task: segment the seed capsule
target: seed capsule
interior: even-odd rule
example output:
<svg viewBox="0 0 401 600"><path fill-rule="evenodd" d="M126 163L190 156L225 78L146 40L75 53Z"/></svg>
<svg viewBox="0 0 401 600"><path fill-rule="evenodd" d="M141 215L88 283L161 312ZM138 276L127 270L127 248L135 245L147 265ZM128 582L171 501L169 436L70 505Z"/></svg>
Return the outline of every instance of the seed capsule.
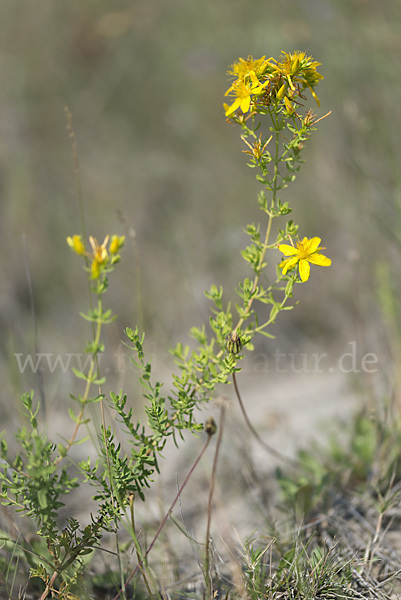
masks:
<svg viewBox="0 0 401 600"><path fill-rule="evenodd" d="M210 436L215 434L217 430L217 426L213 418L211 417L209 417L206 422L204 428L206 433Z"/></svg>
<svg viewBox="0 0 401 600"><path fill-rule="evenodd" d="M238 354L240 351L242 347L241 341L239 336L237 332L235 331L233 332L227 336L226 341L226 347L228 351L232 354Z"/></svg>

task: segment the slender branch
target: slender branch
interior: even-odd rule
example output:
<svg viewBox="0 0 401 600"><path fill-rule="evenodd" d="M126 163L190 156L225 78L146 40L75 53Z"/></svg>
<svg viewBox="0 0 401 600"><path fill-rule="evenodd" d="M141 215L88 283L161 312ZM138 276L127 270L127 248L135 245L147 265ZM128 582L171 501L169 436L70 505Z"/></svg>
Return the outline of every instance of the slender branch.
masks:
<svg viewBox="0 0 401 600"><path fill-rule="evenodd" d="M265 235L265 239L263 245L256 270L256 272L252 287L252 292L245 310L245 315L239 319L238 323L233 329L234 331L240 327L248 317L250 313L254 300L253 294L255 291L260 279L261 273L261 268L264 261L266 252L268 248L268 244L272 225L273 220L273 216L269 214L269 218L267 226Z"/></svg>
<svg viewBox="0 0 401 600"><path fill-rule="evenodd" d="M34 340L34 345L36 356L39 356L39 339L37 322L32 281L28 257L28 254L25 234L23 234L22 239L23 251L25 266L26 278L30 304L33 328ZM46 396L44 387L43 374L41 369L37 369L36 374L41 402L41 407L40 407L44 420L46 420L47 410Z"/></svg>
<svg viewBox="0 0 401 600"><path fill-rule="evenodd" d="M269 240L274 216L270 211L264 239L264 240L255 273L254 280L252 286L252 292L245 309L245 313L238 321L236 325L233 329L234 331L241 327L244 322L248 319L254 300L253 294L257 287L261 276L262 268L267 250L269 247ZM272 190L272 195L271 208L275 206L277 198L278 185L277 180L279 175L279 171L278 167L279 163L280 134L277 123L273 121L276 128L275 153L274 162L274 172L272 181L273 185ZM218 360L223 354L224 350L220 350L216 357ZM272 121L273 119L273 115L271 115ZM251 129L249 131L253 133Z"/></svg>
<svg viewBox="0 0 401 600"><path fill-rule="evenodd" d="M49 594L52 589L56 579L59 574L58 571L55 571L47 584L45 589L40 598L40 600L45 600Z"/></svg>
<svg viewBox="0 0 401 600"><path fill-rule="evenodd" d="M208 505L206 534L205 553L205 570L206 587L210 593L210 597L212 597L212 593L211 586L212 582L209 573L209 565L210 563L209 558L210 532L212 512L212 503L215 484L217 467L219 452L221 445L224 426L225 412L225 407L222 405L220 415L219 431L217 440L212 470L210 485Z"/></svg>
<svg viewBox="0 0 401 600"><path fill-rule="evenodd" d="M153 600L153 597L148 580L143 566L144 558L136 533L136 529L134 515L134 494L131 494L129 499L130 503L130 508L131 524L133 533L136 555L137 555L138 565L140 571L146 588L150 599Z"/></svg>
<svg viewBox="0 0 401 600"><path fill-rule="evenodd" d="M183 483L179 489L172 503L165 516L160 524L154 537L152 541L144 554L142 559L140 562L128 578L123 588L126 589L127 585L136 574L140 568L143 564L146 558L153 547L167 520L182 492L187 483L206 450L210 441L211 437L211 433L208 433L208 436L202 449L191 468L186 477ZM112 600L117 600L120 596L123 590L121 588L120 590Z"/></svg>
<svg viewBox="0 0 401 600"><path fill-rule="evenodd" d="M234 371L232 374L234 387L239 404L245 421L249 429L254 437L263 448L269 453L277 458L290 464L295 467L300 466L298 461L287 456L282 453L266 443L259 435L253 426L246 412L239 390L236 375Z"/></svg>
<svg viewBox="0 0 401 600"><path fill-rule="evenodd" d="M82 407L76 419L76 424L73 432L69 440L66 445L65 449L67 453L74 443L76 437L80 426L81 426L84 414L86 402L88 397L94 371L98 364L97 355L95 354L92 358L88 374L86 378L86 384L84 394L82 398ZM100 317L102 313L102 302L100 297L98 303L99 318L97 325L94 342L96 348L99 344L102 325L102 321ZM63 457L60 454L55 461L55 465L59 464Z"/></svg>
<svg viewBox="0 0 401 600"><path fill-rule="evenodd" d="M83 199L78 152L77 142L72 122L72 113L70 109L66 105L65 109L66 121L66 129L70 139L72 148L74 167L76 186L77 197L79 209L81 225L81 229L82 235L84 239L86 238L85 223L85 216L84 212Z"/></svg>

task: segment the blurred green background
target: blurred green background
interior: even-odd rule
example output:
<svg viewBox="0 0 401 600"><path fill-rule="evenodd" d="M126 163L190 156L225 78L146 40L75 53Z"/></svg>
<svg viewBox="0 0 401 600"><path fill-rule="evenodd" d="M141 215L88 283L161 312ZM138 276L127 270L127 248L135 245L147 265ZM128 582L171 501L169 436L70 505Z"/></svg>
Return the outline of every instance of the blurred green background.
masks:
<svg viewBox="0 0 401 600"><path fill-rule="evenodd" d="M279 56L281 51L301 50L321 62L320 109L309 102L319 117L332 109L332 116L322 121L305 150L306 162L295 183L282 196L294 206L293 220L300 223L302 236L320 236L334 265L328 270L314 268L309 284L296 286L296 296L300 303L294 311L281 314L272 330L277 341L259 341L258 352L271 352L278 346L284 351L348 352L348 343L356 340L358 353L374 352L380 356L380 371L389 372L398 359L398 309L401 220L400 158L401 154L401 0L262 0L144 1L21 0L2 3L0 23L0 238L1 242L0 335L1 410L4 421L15 413L16 394L38 384L37 374L20 373L14 355L36 352L27 270L28 263L36 311L38 350L43 353L80 353L91 333L77 315L88 303L86 282L80 261L66 246L65 236L81 232L71 145L66 130L65 106L70 108L78 146L87 231L101 240L107 232L128 235L122 263L112 275L107 300L119 317L104 336L112 353L120 350L124 326L138 323L147 330L149 349L159 360L160 371L170 366L167 348L187 339L188 328L208 321L208 304L202 292L213 283L224 285L228 299L236 299L231 290L248 272L239 255L247 240L242 227L259 218L255 172L247 168L239 130L226 123L222 107L227 86L227 69L239 57ZM44 369L42 374L48 401L57 408L65 403L73 378ZM125 369L118 369L117 384L127 386Z"/></svg>

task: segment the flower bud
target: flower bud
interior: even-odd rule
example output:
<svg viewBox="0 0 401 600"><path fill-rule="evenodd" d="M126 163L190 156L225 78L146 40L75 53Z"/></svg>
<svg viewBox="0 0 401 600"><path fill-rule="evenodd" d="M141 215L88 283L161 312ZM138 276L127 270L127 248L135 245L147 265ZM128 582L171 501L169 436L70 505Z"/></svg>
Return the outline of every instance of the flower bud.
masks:
<svg viewBox="0 0 401 600"><path fill-rule="evenodd" d="M283 97L285 93L286 89L286 84L283 84L277 92L276 96L277 100L281 100Z"/></svg>
<svg viewBox="0 0 401 600"><path fill-rule="evenodd" d="M85 248L84 244L80 235L75 235L71 236L67 237L67 242L70 247L78 254L80 255L84 255L85 253Z"/></svg>
<svg viewBox="0 0 401 600"><path fill-rule="evenodd" d="M285 96L284 100L286 107L287 112L289 115L293 114L294 110L294 108L290 100L286 97Z"/></svg>
<svg viewBox="0 0 401 600"><path fill-rule="evenodd" d="M125 240L125 236L120 237L116 235L113 235L110 243L109 250L112 255L117 254L117 253L123 244Z"/></svg>
<svg viewBox="0 0 401 600"><path fill-rule="evenodd" d="M291 69L291 74L294 74L298 72L300 64L299 56L297 56L292 64Z"/></svg>

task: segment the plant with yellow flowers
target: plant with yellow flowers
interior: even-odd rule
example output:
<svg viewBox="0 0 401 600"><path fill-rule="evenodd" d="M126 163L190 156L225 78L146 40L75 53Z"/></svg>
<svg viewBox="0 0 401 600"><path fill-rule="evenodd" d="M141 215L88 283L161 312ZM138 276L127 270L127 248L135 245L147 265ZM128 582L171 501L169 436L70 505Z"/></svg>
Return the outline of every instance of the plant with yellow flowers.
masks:
<svg viewBox="0 0 401 600"><path fill-rule="evenodd" d="M251 241L241 254L253 273L238 284L236 291L239 300L234 306L224 302L222 286L213 285L205 294L214 304L208 330L205 325L192 327L190 334L198 343L194 351L180 342L172 351L178 369L169 392L163 394L161 382L153 382L152 361L146 360L143 346L144 336L136 327L126 329L127 345L132 351L132 361L137 367L145 401L146 423L142 424L127 406L127 396L121 392L105 396L103 389L105 378L100 371L99 357L105 350L102 340L102 328L114 319L111 311L103 308L103 297L108 288L109 276L119 261L125 236L107 235L101 244L91 235L88 246L82 235L67 237L69 247L83 259L90 286L90 310L81 316L92 325L92 337L85 350L91 357L87 371L74 370L75 375L83 384L83 391L72 396L77 408L69 412L74 425L71 437L56 445L38 425L38 404L34 405L32 392L24 395L22 401L30 427L19 432L21 449L13 459L9 456L6 443L2 439L0 476L2 501L33 520L45 545L32 568L32 574L45 582L41 600L49 596L70 598L86 555L92 553L105 532L115 533L128 512L139 565L126 580L122 569L119 595L125 596L125 589L132 576L139 570L150 595L150 585L144 569L145 560L169 514L161 523L155 537L146 551L142 551L136 538L133 513L134 497L145 498L145 493L159 468L159 460L168 438L172 436L176 443L181 441L183 431L199 432L204 428L208 439L197 460L201 457L217 425L208 418L204 426L195 419L195 411L213 396L216 386L233 381L236 393L248 425L252 428L241 401L236 376L244 347L251 350L255 334L270 336L268 329L281 311L290 309L295 285L309 280L310 265L329 266L332 261L321 253L321 239L316 236L299 238L297 225L291 219L276 227L273 240L273 222L278 219L284 220L291 211L289 201L283 201L279 195L295 178L302 164L303 149L318 121L305 106L308 92L319 105L316 88L322 77L317 70L319 64L302 52L282 53L279 59L240 59L232 65L228 75L234 78L226 94L232 102L223 106L228 122L240 127L249 166L257 170L257 180L264 186L257 198L263 217L262 223L246 225L245 230ZM99 505L89 524L83 526L72 516L60 532L56 516L66 496L84 480L96 489L93 498ZM82 440L79 435L83 426L90 427L92 421L86 408L95 404L100 407L101 427L90 434L99 440L99 456L94 462L88 459L75 464L70 457L70 449ZM104 423L104 402L111 411L127 436L128 451L119 441L120 432ZM214 598L212 575L209 563L209 514L205 550L205 583L207 591ZM263 310L256 312L255 303L263 304ZM211 485L209 508L213 489Z"/></svg>
<svg viewBox="0 0 401 600"><path fill-rule="evenodd" d="M310 92L315 101L320 104L315 89L322 77L317 71L318 63L302 52L283 53L280 58L240 59L229 69L229 75L235 77L225 95L234 99L231 104L223 104L228 123L239 125L249 158L248 166L257 169L256 178L265 188L258 194L258 204L265 217L264 224L249 224L245 229L251 242L241 253L254 275L246 278L235 289L241 301L235 305L236 316L229 305L223 309L223 288L213 285L206 295L216 304L210 321L213 337L208 339L204 328L193 328L191 332L203 349L188 356L188 351L179 344L175 352L176 358L192 383L195 395L200 393L206 382L212 387L218 382L227 382L228 375L240 370L237 365L242 346L252 349L252 337L258 333L271 337L268 329L281 311L292 309L288 302L292 298L294 285L309 280L310 265L329 266L332 261L321 253L320 240L318 236L298 238L298 226L291 220L277 227L275 239L271 240L274 220L286 217L291 211L289 201L283 201L280 196L281 191L293 182L302 164L302 151L318 121L310 110L305 110L306 94ZM267 306L261 313L266 316L261 323L255 308L256 301ZM266 262L267 251L269 251L274 270ZM288 258L277 262L278 251Z"/></svg>

